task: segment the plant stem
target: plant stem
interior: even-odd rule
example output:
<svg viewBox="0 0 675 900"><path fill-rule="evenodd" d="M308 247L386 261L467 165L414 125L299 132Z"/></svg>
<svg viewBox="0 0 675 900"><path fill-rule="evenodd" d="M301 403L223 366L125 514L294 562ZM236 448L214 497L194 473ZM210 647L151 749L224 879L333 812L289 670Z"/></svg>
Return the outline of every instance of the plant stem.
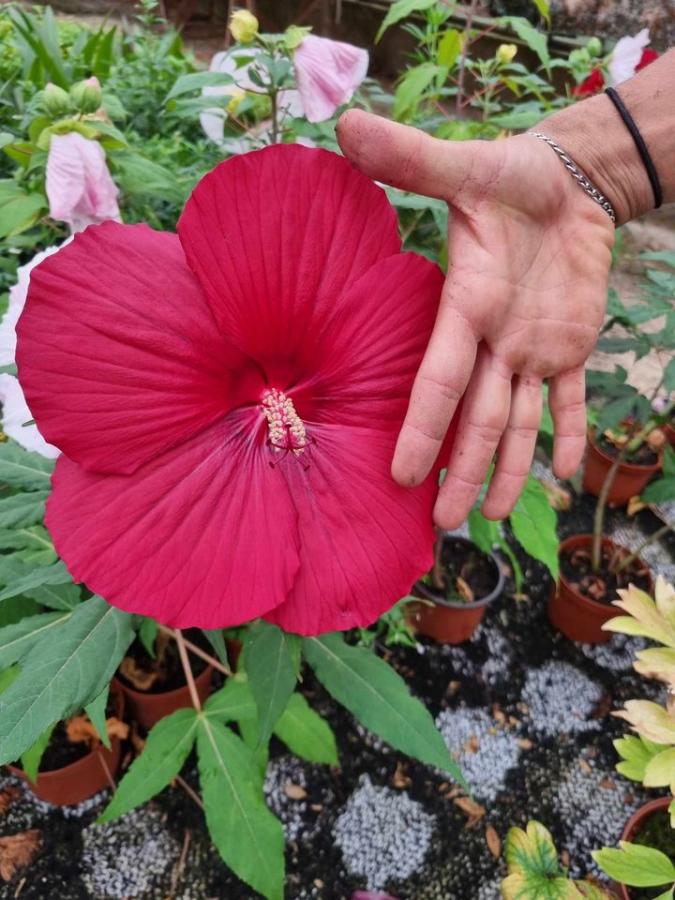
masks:
<svg viewBox="0 0 675 900"><path fill-rule="evenodd" d="M188 655L184 638L181 629L176 629L176 640L182 665L188 686L192 703L197 712L201 711L201 702L197 690Z"/></svg>
<svg viewBox="0 0 675 900"><path fill-rule="evenodd" d="M196 804L203 810L204 810L203 802L199 796L181 776L175 776L175 781Z"/></svg>
<svg viewBox="0 0 675 900"><path fill-rule="evenodd" d="M472 0L466 16L466 24L464 33L465 39L463 40L458 69L458 91L456 97L456 111L458 114L462 111L464 94L466 63L471 37L471 29L479 0Z"/></svg>
<svg viewBox="0 0 675 900"><path fill-rule="evenodd" d="M195 655L199 657L223 674L229 676L233 674L231 669L193 643L183 637L183 640L186 648ZM158 630L177 641L177 632L170 628L158 623Z"/></svg>
<svg viewBox="0 0 675 900"><path fill-rule="evenodd" d="M440 591L445 591L445 581L443 575L442 566L443 533L439 528L436 533L436 539L434 545L434 564L431 574L431 578L433 586Z"/></svg>
<svg viewBox="0 0 675 900"><path fill-rule="evenodd" d="M627 448L627 443L618 453L607 473L600 492L595 510L592 549L592 569L595 574L600 571L602 540L606 507L608 496L620 465L626 456Z"/></svg>
<svg viewBox="0 0 675 900"><path fill-rule="evenodd" d="M613 570L615 574L621 572L626 568L641 554L644 549L661 538L662 536L675 529L675 525L667 523L649 536L637 549L622 559L619 563Z"/></svg>
<svg viewBox="0 0 675 900"><path fill-rule="evenodd" d="M279 137L278 114L277 92L276 89L270 92L272 125L272 143L274 144L278 143Z"/></svg>

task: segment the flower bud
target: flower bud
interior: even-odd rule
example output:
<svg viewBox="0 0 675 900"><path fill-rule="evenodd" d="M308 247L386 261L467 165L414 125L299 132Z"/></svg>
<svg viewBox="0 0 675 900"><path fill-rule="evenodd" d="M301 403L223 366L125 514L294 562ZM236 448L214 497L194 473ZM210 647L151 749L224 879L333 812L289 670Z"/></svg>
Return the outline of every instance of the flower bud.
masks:
<svg viewBox="0 0 675 900"><path fill-rule="evenodd" d="M495 56L496 59L499 64L504 65L508 64L513 61L517 53L517 46L514 44L500 44L496 51Z"/></svg>
<svg viewBox="0 0 675 900"><path fill-rule="evenodd" d="M62 88L50 82L46 86L43 92L43 106L48 115L55 119L66 115L73 110L73 105L69 94Z"/></svg>
<svg viewBox="0 0 675 900"><path fill-rule="evenodd" d="M228 89L228 94L231 98L226 106L226 113L231 116L235 116L242 101L245 97L246 93L241 87L234 86Z"/></svg>
<svg viewBox="0 0 675 900"><path fill-rule="evenodd" d="M588 52L591 57L597 57L601 56L603 51L603 47L602 43L599 38L595 37L591 37L587 43L586 48Z"/></svg>
<svg viewBox="0 0 675 900"><path fill-rule="evenodd" d="M252 13L247 10L237 10L232 14L229 25L229 29L232 36L237 42L246 44L252 42L258 33L259 29L259 24L257 19Z"/></svg>
<svg viewBox="0 0 675 900"><path fill-rule="evenodd" d="M77 83L70 88L70 95L78 111L82 113L92 113L97 111L100 107L102 98L102 94L100 84L97 77L93 76L85 80Z"/></svg>

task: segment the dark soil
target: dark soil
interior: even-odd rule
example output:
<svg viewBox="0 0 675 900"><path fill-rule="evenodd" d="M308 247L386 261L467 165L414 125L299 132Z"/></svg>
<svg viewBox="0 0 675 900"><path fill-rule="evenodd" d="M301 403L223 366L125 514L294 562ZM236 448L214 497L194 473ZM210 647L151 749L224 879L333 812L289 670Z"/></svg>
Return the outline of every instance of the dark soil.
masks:
<svg viewBox="0 0 675 900"><path fill-rule="evenodd" d="M631 584L648 591L650 586L648 571L637 559L619 572L612 572L609 567L616 563L613 549L603 546L600 570L596 573L592 570L591 547L574 549L570 552L561 554L561 570L566 581L583 595L598 602L609 604L616 598L616 590L626 588ZM619 559L628 555L624 550Z"/></svg>
<svg viewBox="0 0 675 900"><path fill-rule="evenodd" d="M638 449L633 452L627 454L623 462L633 465L640 466L653 466L659 459L658 454L654 451L644 442ZM620 450L616 445L603 436L596 438L598 445L602 451L613 459L619 454Z"/></svg>
<svg viewBox="0 0 675 900"><path fill-rule="evenodd" d="M90 745L85 742L73 742L68 739L65 721L60 721L54 730L40 762L39 771L53 771L69 765L86 756L90 751ZM118 714L117 704L114 696L109 696L105 715L109 718Z"/></svg>
<svg viewBox="0 0 675 900"><path fill-rule="evenodd" d="M675 863L675 832L670 825L670 820L667 810L655 812L650 816L631 842L650 847L661 851ZM641 889L631 889L631 900L652 900L662 894L665 886L659 888Z"/></svg>
<svg viewBox="0 0 675 900"><path fill-rule="evenodd" d="M59 722L53 732L49 743L42 758L39 769L41 771L52 771L69 765L86 756L90 751L88 744L83 742L74 743L68 740L64 722Z"/></svg>
<svg viewBox="0 0 675 900"><path fill-rule="evenodd" d="M445 538L443 545L441 559L443 569L442 576L446 590L440 595L450 602L470 602L468 596L457 587L459 578L470 588L474 602L490 594L496 586L498 579L495 561L468 541ZM427 585L434 593L441 593L433 582Z"/></svg>
<svg viewBox="0 0 675 900"><path fill-rule="evenodd" d="M127 656L132 658L139 667L146 672L159 672L159 677L149 689L140 692L153 694L167 692L185 686L186 682L176 642L170 639L160 659L153 659L139 640L134 640L127 652ZM199 629L185 631L185 638L207 652L212 653L212 649ZM202 673L207 666L206 662L194 654L190 653L190 662L193 673L196 677ZM140 689L119 671L117 675L124 684L135 690Z"/></svg>

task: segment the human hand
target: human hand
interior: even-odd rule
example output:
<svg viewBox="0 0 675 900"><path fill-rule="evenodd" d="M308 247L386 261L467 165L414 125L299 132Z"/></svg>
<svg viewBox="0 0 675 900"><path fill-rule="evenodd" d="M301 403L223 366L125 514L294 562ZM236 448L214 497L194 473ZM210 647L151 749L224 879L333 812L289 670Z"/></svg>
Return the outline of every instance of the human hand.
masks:
<svg viewBox="0 0 675 900"><path fill-rule="evenodd" d="M421 483L433 466L459 402L463 399L446 475L433 512L437 525L448 530L460 526L473 506L495 453L498 461L481 511L490 519L507 517L521 492L532 461L542 409L542 386L549 381L549 403L555 427L553 467L557 477L570 477L578 467L585 447L586 425L584 364L595 344L605 309L614 228L606 212L582 191L550 148L533 136L523 135L502 140L455 142L438 140L412 128L357 110L349 110L339 120L338 137L343 153L370 177L408 191L442 199L450 205L449 268L433 333L413 386L409 407L397 444L391 472L398 483L411 486Z"/></svg>

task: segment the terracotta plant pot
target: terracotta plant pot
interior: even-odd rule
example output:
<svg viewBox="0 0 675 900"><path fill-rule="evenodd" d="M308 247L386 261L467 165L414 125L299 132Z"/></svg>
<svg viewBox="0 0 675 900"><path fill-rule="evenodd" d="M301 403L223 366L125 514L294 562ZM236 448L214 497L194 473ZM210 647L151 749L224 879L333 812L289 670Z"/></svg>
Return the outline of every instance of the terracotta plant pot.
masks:
<svg viewBox="0 0 675 900"><path fill-rule="evenodd" d="M408 608L407 617L410 624L417 632L444 644L458 644L470 639L483 618L488 605L500 596L503 590L505 578L497 559L491 554L485 554L494 568L495 586L489 594L474 602L468 603L449 601L422 581L418 581L413 588L413 594L423 600L430 602L411 603ZM452 536L451 540L474 546L469 540Z"/></svg>
<svg viewBox="0 0 675 900"><path fill-rule="evenodd" d="M629 463L620 463L609 492L607 501L609 506L618 506L626 504L631 497L639 495L650 480L661 468L661 458L651 465L637 465ZM587 452L584 471L583 484L583 490L594 495L599 496L608 472L614 461L612 457L597 446L593 437L589 434L587 444Z"/></svg>
<svg viewBox="0 0 675 900"><path fill-rule="evenodd" d="M178 709L193 706L187 684L179 688L162 692L150 692L137 690L127 684L120 678L115 677L113 682L124 695L130 712L137 722L146 730L150 730L161 718L174 712ZM212 677L214 670L209 664L200 674L195 677L195 683L200 700L204 702L211 692Z"/></svg>
<svg viewBox="0 0 675 900"><path fill-rule="evenodd" d="M672 798L668 797L663 797L648 802L642 806L631 816L623 830L621 840L629 842L638 834L644 822L654 814L668 808ZM632 896L628 887L621 884L617 886L621 900L632 900Z"/></svg>
<svg viewBox="0 0 675 900"><path fill-rule="evenodd" d="M597 601L585 596L570 583L561 572L557 586L553 584L548 605L548 613L551 623L569 639L585 643L600 643L609 641L613 633L602 630L602 625L610 619L618 615L620 611L611 604ZM564 554L579 549L590 549L594 538L591 534L572 536L561 542L558 553L559 559ZM602 546L613 551L624 549L607 538L602 538ZM650 591L653 586L650 576ZM636 561L644 565L639 557Z"/></svg>
<svg viewBox="0 0 675 900"><path fill-rule="evenodd" d="M121 740L117 737L111 737L111 749L106 748L101 744L94 750L72 763L59 769L39 772L36 784L31 782L25 772L18 767L8 766L12 773L23 779L39 799L58 806L76 805L93 796L104 788L109 786L119 767L121 752ZM117 719L122 719L125 707L123 694L114 687Z"/></svg>

